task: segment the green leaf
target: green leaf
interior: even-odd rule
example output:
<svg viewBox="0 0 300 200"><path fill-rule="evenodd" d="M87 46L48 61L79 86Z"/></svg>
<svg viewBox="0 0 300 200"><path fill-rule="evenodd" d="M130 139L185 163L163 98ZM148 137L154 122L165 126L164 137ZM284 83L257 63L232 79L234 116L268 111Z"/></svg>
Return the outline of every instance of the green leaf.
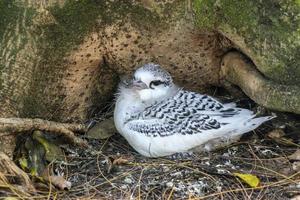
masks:
<svg viewBox="0 0 300 200"><path fill-rule="evenodd" d="M54 143L47 139L45 137L41 131L34 131L33 136L33 138L37 141L44 147L45 151L45 157L47 161L52 162L53 160L57 160L62 161L64 160L64 154L61 148Z"/></svg>
<svg viewBox="0 0 300 200"><path fill-rule="evenodd" d="M28 169L28 162L26 158L25 157L21 157L20 159L19 157L19 163L22 169L25 171Z"/></svg>

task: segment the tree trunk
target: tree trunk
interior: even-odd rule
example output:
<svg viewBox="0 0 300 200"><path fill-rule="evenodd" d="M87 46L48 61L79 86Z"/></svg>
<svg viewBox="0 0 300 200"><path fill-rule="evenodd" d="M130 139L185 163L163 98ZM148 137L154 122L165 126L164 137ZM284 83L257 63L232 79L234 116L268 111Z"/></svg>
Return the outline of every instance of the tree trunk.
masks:
<svg viewBox="0 0 300 200"><path fill-rule="evenodd" d="M279 1L271 7L276 14L270 21L278 27L283 26L284 30L276 29L273 36L271 30L264 32L248 31L260 23L261 18L271 18L271 14L266 13L264 17L244 11L243 15L230 15L242 7L247 10L250 4L257 13L261 7L266 8L271 3L263 1L256 4L246 1L245 5L234 0L218 1L183 1L179 0L165 1L144 0L140 1L114 1L92 0L75 1L71 0L55 0L41 1L29 0L17 1L5 0L0 2L0 33L1 41L0 56L0 117L13 117L40 118L65 122L83 122L112 101L114 92L120 76L131 73L135 68L147 62L157 62L170 71L178 84L192 90L204 91L212 85L221 86L220 65L223 55L229 50L235 48L252 59L260 73L276 83L294 85L298 84L300 79L299 64L299 30L298 19L290 19L291 14L282 19L286 10L296 15L300 8L294 3L285 4ZM12 152L15 140L14 136L6 136L0 143L0 151ZM264 28L269 24L263 23L259 30ZM246 22L247 17L257 21ZM285 50L280 52L280 44Z"/></svg>

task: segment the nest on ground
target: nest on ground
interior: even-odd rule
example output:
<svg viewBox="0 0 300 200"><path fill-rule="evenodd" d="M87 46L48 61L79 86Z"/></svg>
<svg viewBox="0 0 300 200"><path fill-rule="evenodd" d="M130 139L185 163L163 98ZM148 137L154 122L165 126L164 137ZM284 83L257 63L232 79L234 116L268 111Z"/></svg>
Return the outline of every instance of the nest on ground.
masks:
<svg viewBox="0 0 300 200"><path fill-rule="evenodd" d="M40 184L35 186L36 192L24 192L13 187L5 192L5 196L14 196L28 198L34 196L35 199L150 199L289 199L300 193L300 164L297 152L299 148L299 116L282 114L275 119L263 125L254 132L244 135L240 141L224 148L208 153L199 153L185 159L175 160L168 158L147 158L136 153L122 137L117 134L105 140L88 139L89 148L84 149L70 144L61 146L65 154L65 160L51 163L49 167L58 175L63 176L72 184L72 188L66 191L57 189L49 184ZM255 187L251 187L246 183L234 175L234 172L255 175L260 180L260 184Z"/></svg>

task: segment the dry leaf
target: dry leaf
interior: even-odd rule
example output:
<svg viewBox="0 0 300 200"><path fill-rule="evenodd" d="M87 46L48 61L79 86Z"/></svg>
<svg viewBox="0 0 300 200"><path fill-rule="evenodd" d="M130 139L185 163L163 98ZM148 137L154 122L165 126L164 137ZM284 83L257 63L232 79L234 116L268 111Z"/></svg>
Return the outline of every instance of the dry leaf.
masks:
<svg viewBox="0 0 300 200"><path fill-rule="evenodd" d="M48 178L49 182L58 188L62 190L67 190L71 189L72 184L70 184L72 183L66 180L65 179L63 176L49 176Z"/></svg>
<svg viewBox="0 0 300 200"><path fill-rule="evenodd" d="M292 154L288 156L288 159L292 160L296 160L298 162L293 162L292 167L293 170L295 171L299 171L300 169L300 149L297 150Z"/></svg>
<svg viewBox="0 0 300 200"><path fill-rule="evenodd" d="M278 138L280 138L284 136L285 134L283 130L281 129L275 129L273 130L267 134L268 136L269 137L273 139Z"/></svg>
<svg viewBox="0 0 300 200"><path fill-rule="evenodd" d="M300 149L299 149L292 154L287 157L291 160L300 160Z"/></svg>
<svg viewBox="0 0 300 200"><path fill-rule="evenodd" d="M107 164L107 173L110 173L114 166L119 165L127 164L128 163L133 160L133 157L127 156L108 156L110 157L105 157L105 160Z"/></svg>
<svg viewBox="0 0 300 200"><path fill-rule="evenodd" d="M259 178L257 176L250 174L237 173L233 173L233 175L239 178L251 187L254 188L258 186L260 182Z"/></svg>
<svg viewBox="0 0 300 200"><path fill-rule="evenodd" d="M98 123L92 128L87 132L86 136L87 138L98 139L106 139L110 137L116 133L117 131L115 127L113 118L110 118Z"/></svg>
<svg viewBox="0 0 300 200"><path fill-rule="evenodd" d="M127 164L129 161L127 159L120 157L116 159L114 159L112 164L114 165L118 165Z"/></svg>
<svg viewBox="0 0 300 200"><path fill-rule="evenodd" d="M300 162L298 161L299 162L294 162L292 165L292 169L295 171L299 171L300 169Z"/></svg>
<svg viewBox="0 0 300 200"><path fill-rule="evenodd" d="M281 129L276 129L268 133L268 137L274 140L276 143L287 146L298 146L296 147L300 146L294 143L292 138L283 137L285 136L285 132Z"/></svg>
<svg viewBox="0 0 300 200"><path fill-rule="evenodd" d="M300 200L300 195L297 195L292 198L289 200Z"/></svg>

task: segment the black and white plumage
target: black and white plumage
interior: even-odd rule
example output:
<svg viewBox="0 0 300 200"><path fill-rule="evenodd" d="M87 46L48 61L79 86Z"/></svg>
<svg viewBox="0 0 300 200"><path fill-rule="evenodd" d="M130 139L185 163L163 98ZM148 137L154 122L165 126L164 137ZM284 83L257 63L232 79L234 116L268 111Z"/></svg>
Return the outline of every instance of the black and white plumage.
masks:
<svg viewBox="0 0 300 200"><path fill-rule="evenodd" d="M252 111L245 109L236 107L234 103L224 104L209 96L183 90L177 87L173 82L172 78L169 73L156 64L149 63L136 70L133 79L120 84L114 114L114 118L117 129L127 140L134 149L144 156L155 157L171 155L175 153L186 152L195 149L204 151L208 151L220 146L228 144L239 139L241 135L254 129L264 122L271 119L273 117L262 117L256 118Z"/></svg>

